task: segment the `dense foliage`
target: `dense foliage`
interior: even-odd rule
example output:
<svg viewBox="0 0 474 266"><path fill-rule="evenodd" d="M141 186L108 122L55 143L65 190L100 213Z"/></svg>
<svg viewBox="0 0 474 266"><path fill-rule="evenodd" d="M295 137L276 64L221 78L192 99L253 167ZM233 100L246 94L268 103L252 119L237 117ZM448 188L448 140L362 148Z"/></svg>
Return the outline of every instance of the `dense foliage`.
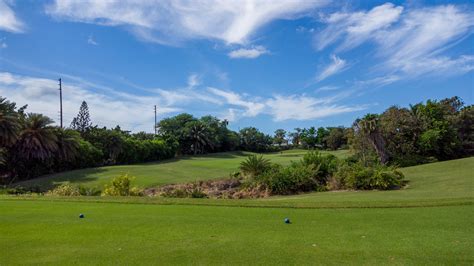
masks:
<svg viewBox="0 0 474 266"><path fill-rule="evenodd" d="M368 114L364 118L354 121L352 135L349 139L356 156L366 164L372 161L377 160L384 164L396 164L402 166L408 166L436 160L444 160L473 155L474 151L474 109L472 105L466 106L457 96L439 101L429 100L425 103L419 103L406 108L394 106L389 108L381 114Z"/></svg>
<svg viewBox="0 0 474 266"><path fill-rule="evenodd" d="M70 128L64 129L53 125L53 121L44 115L26 112L26 106L18 108L15 104L0 96L0 182L6 183L33 178L41 175L74 169L106 165L125 164L161 160L184 154L201 154L239 150L257 152L269 152L294 147L335 150L350 147L354 155L353 160L360 163L365 167L378 164L405 166L440 160L471 156L474 152L474 107L465 105L457 96L439 101L431 100L404 108L395 106L389 108L381 114L369 114L353 123L352 127L321 127L297 128L292 132L287 132L283 129L276 129L274 136L267 135L254 127L246 127L236 132L229 129L227 121L211 116L195 117L189 114L182 114L161 120L157 125L157 135L141 132L133 134L123 130L118 126L111 129L94 125L91 120L87 103L82 103L77 116L73 120ZM328 180L318 180L318 185ZM301 163L307 167L312 167L307 164Z"/></svg>
<svg viewBox="0 0 474 266"><path fill-rule="evenodd" d="M188 197L195 198L199 197L220 198L254 198L267 197L273 195L289 195L304 192L322 191L346 189L353 190L387 190L401 188L406 182L402 173L395 168L378 164L366 166L358 162L354 162L349 159L339 159L333 155L325 155L317 151L310 151L304 155L300 161L294 161L288 166L272 163L262 156L250 155L240 165L240 172L231 174L230 178L213 181L202 181L185 184L168 185L155 189L151 196L177 197L181 198Z"/></svg>
<svg viewBox="0 0 474 266"><path fill-rule="evenodd" d="M150 134L140 134L136 135L122 130L118 127L114 129L100 128L96 126L92 127L90 122L87 104L83 103L78 116L74 120L72 124L73 128L63 129L52 125L53 121L44 115L25 112L26 106L17 109L16 104L0 97L0 182L7 183L29 179L46 174L74 169L105 165L122 164L151 161L171 158L175 155L177 146L175 142L156 137ZM142 135L147 135L146 139Z"/></svg>

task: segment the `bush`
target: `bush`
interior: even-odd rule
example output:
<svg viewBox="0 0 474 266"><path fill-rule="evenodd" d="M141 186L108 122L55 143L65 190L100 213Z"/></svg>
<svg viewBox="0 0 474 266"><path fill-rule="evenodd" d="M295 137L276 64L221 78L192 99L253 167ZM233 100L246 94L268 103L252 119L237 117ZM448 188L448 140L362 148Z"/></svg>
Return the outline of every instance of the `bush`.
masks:
<svg viewBox="0 0 474 266"><path fill-rule="evenodd" d="M320 185L324 185L329 179L337 170L338 165L338 161L337 157L331 154L324 155L317 151L310 151L303 156L301 163L306 166L311 167L317 172L316 176Z"/></svg>
<svg viewBox="0 0 474 266"><path fill-rule="evenodd" d="M87 187L79 186L79 191L82 196L99 196L101 195L101 191L99 189L92 187Z"/></svg>
<svg viewBox="0 0 474 266"><path fill-rule="evenodd" d="M404 185L404 175L399 171L393 167L389 167L381 165L365 166L360 163L355 163L351 164L346 162L341 164L338 170L335 174L333 183L337 183L341 187L349 189L360 189L365 190L376 189L385 190L399 188Z"/></svg>
<svg viewBox="0 0 474 266"><path fill-rule="evenodd" d="M135 187L131 187L131 183L134 178L133 177L129 177L128 174L125 174L114 178L113 179L110 185L106 185L104 191L102 192L102 196L139 196L143 195L143 190L139 188Z"/></svg>
<svg viewBox="0 0 474 266"><path fill-rule="evenodd" d="M258 184L259 182L273 194L285 195L294 193L318 190L323 190L324 187L320 185L318 178L318 169L313 166L315 165L305 165L304 163L300 163L293 162L290 166L284 167L278 165L274 165L264 173L256 179Z"/></svg>
<svg viewBox="0 0 474 266"><path fill-rule="evenodd" d="M81 194L78 187L70 184L69 183L65 183L58 186L53 189L48 191L45 195L52 196L80 196Z"/></svg>
<svg viewBox="0 0 474 266"><path fill-rule="evenodd" d="M247 158L247 159L240 164L240 169L244 175L248 176L252 178L256 177L265 172L270 168L271 164L269 160L265 158L263 158L263 155L258 156L256 155L252 155L248 157Z"/></svg>

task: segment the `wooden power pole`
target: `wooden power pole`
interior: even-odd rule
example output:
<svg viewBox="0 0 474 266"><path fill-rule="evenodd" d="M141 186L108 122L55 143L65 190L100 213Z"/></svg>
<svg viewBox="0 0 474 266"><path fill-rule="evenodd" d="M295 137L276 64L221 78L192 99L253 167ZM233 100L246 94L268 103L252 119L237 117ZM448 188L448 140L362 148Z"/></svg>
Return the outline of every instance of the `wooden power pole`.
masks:
<svg viewBox="0 0 474 266"><path fill-rule="evenodd" d="M157 119L157 108L155 104L154 107L154 133L156 136L157 132L157 125L156 127Z"/></svg>
<svg viewBox="0 0 474 266"><path fill-rule="evenodd" d="M62 97L62 81L60 77L59 80L59 85L60 101L60 127L63 128L63 114Z"/></svg>

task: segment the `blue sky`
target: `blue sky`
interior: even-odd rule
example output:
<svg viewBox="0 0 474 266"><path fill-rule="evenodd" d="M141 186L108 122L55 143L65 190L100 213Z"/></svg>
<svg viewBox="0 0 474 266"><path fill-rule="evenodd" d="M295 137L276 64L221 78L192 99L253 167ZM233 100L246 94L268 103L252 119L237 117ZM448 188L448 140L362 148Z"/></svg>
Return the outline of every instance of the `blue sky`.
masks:
<svg viewBox="0 0 474 266"><path fill-rule="evenodd" d="M65 125L69 124L84 99L88 102L93 122L108 127L120 124L125 130L153 132L153 105L158 105L158 119L185 112L198 116L210 114L230 121L230 127L235 130L247 126L256 126L268 134L279 128L290 130L296 127L351 125L353 120L367 113L378 113L393 105L405 106L429 99L439 99L458 95L468 104L473 104L474 78L474 6L467 1L318 1L302 0L280 1L66 1L22 1L0 0L0 94L21 105L29 104L29 111L43 113L58 121L58 101L57 78L63 79Z"/></svg>

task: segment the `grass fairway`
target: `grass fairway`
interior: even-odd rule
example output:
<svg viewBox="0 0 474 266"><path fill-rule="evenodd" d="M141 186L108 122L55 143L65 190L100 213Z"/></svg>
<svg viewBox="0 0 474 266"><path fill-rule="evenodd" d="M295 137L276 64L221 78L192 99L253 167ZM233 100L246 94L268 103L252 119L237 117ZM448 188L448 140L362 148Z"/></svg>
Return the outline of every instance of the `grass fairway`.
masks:
<svg viewBox="0 0 474 266"><path fill-rule="evenodd" d="M254 200L166 199L132 198L99 198L89 197L67 198L0 196L0 264L42 264L46 265L83 264L106 265L129 264L137 265L150 264L298 264L312 265L317 264L413 265L428 264L451 265L474 265L474 251L473 158L462 159L402 169L410 181L410 186L406 190L392 191L343 192L310 193L302 195ZM283 223L285 216L293 221L288 225ZM84 213L87 218L79 219L79 213Z"/></svg>
<svg viewBox="0 0 474 266"><path fill-rule="evenodd" d="M2 265L13 264L101 264L114 265L132 264L136 265L153 264L370 264L431 264L470 265L474 264L473 247L473 206L433 207L429 208L357 209L289 209L192 206L170 206L139 204L47 202L43 201L2 201L0 205L0 244L2 248L0 259ZM283 223L284 217L290 217L294 223L288 225ZM86 218L79 220L78 213L85 213Z"/></svg>
<svg viewBox="0 0 474 266"><path fill-rule="evenodd" d="M189 182L199 180L212 179L226 177L232 172L238 170L240 162L246 158L251 153L231 152L192 157L183 157L176 159L159 162L129 165L103 167L78 170L60 173L20 183L20 185L29 186L39 186L45 188L49 188L55 185L65 182L69 182L84 186L101 188L113 178L119 175L127 173L132 176L136 177L134 184L144 187L150 187L165 184ZM280 153L264 154L265 157L276 163L286 164L298 160L308 151L304 150L290 150ZM323 151L323 153L330 153L340 157L344 157L348 155L348 150L338 150L340 151L329 152Z"/></svg>

